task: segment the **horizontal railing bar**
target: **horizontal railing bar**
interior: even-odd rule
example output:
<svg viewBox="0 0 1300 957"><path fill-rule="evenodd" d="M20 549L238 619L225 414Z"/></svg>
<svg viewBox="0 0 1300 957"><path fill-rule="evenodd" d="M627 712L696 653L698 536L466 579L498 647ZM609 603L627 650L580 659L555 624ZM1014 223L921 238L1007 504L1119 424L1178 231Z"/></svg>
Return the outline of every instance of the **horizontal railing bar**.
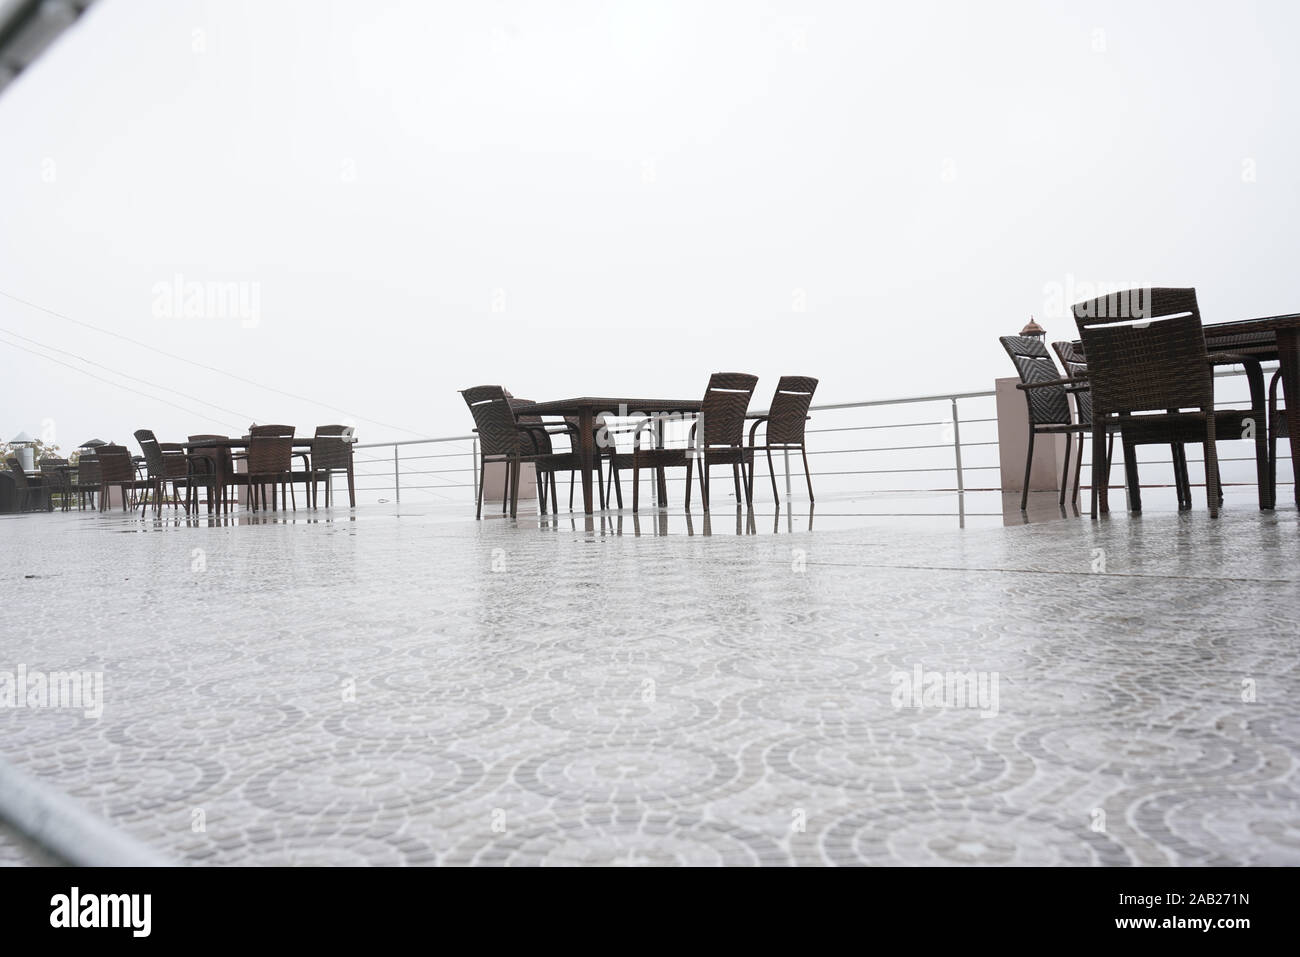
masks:
<svg viewBox="0 0 1300 957"><path fill-rule="evenodd" d="M403 440L390 442L368 443L357 443L353 445L353 449L362 448L390 448L396 445L402 446L416 444L437 443L453 441L474 442L478 436L472 435L461 435L459 436L435 437L416 440Z"/></svg>

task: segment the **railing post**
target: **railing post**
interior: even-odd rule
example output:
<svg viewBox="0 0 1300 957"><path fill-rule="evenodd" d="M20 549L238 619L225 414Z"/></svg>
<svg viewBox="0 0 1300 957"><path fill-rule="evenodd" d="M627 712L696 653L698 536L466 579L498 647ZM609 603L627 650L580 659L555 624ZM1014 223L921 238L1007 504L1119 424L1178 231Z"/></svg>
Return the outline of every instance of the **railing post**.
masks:
<svg viewBox="0 0 1300 957"><path fill-rule="evenodd" d="M395 487L395 498L397 503L400 503L400 477L399 454L399 445L395 442L393 446L394 473Z"/></svg>
<svg viewBox="0 0 1300 957"><path fill-rule="evenodd" d="M950 397L954 438L953 438L958 495L964 495L964 479L961 452L960 431L960 424L958 408L958 401L956 397Z"/></svg>
<svg viewBox="0 0 1300 957"><path fill-rule="evenodd" d="M783 451L784 460L785 482L785 487L787 498L787 503L792 502L792 492L789 450L787 449Z"/></svg>

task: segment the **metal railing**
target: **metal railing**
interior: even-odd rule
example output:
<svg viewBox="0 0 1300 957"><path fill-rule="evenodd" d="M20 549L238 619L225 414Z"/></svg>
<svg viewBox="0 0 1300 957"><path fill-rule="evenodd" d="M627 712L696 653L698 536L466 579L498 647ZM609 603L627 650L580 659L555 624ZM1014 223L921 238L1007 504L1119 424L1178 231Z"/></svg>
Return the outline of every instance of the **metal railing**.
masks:
<svg viewBox="0 0 1300 957"><path fill-rule="evenodd" d="M829 493L1000 492L1000 464L994 389L887 399L813 405L809 410L815 417L807 429L809 466L818 494ZM380 501L472 501L478 495L479 455L477 437L470 434L422 440L357 444L355 462L358 492ZM1142 488L1173 487L1172 457L1165 447L1140 447ZM1250 408L1243 372L1220 369L1215 376L1235 381L1221 385L1220 408ZM1254 483L1253 451L1245 455L1220 455L1225 484ZM776 475L786 499L794 499L802 479L802 464L784 452ZM1123 451L1117 442L1112 465L1112 487L1122 488ZM755 497L767 496L766 468L760 454L754 482ZM1192 474L1193 484L1204 485L1203 462L1191 449L1187 462L1203 472ZM1085 443L1083 478L1090 475L1090 443ZM686 476L676 469L668 481L680 485ZM902 414L918 406L928 410L922 417ZM1279 467L1279 487L1288 484L1286 470ZM1279 458L1289 458L1287 443L1279 444Z"/></svg>

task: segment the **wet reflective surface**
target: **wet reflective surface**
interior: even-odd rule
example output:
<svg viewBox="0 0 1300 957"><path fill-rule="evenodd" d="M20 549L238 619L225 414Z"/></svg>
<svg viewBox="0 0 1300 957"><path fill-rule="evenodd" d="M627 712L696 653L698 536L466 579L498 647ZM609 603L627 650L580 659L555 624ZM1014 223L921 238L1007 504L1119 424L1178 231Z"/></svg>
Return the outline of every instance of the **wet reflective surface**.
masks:
<svg viewBox="0 0 1300 957"><path fill-rule="evenodd" d="M1300 864L1300 626L1300 529L1294 509L1262 514L1233 494L1221 520L1156 508L1091 523L1035 501L1028 525L993 493L961 530L950 501L909 497L892 517L832 501L775 514L654 512L467 520L464 506L385 506L194 519L85 514L4 516L0 572L11 623L0 638L0 669L103 671L105 708L97 721L69 708L0 708L0 753L181 862L197 864L1182 864ZM983 681L978 701L918 693L930 674L971 674ZM0 828L0 862L33 863L43 854Z"/></svg>

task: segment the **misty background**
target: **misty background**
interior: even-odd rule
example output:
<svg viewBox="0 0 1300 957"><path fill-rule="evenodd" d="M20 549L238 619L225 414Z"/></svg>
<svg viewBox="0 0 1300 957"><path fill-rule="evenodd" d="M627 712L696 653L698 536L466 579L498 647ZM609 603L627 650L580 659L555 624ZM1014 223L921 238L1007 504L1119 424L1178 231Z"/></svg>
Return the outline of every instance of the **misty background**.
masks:
<svg viewBox="0 0 1300 957"><path fill-rule="evenodd" d="M1295 49L1300 9L1295 3L1086 2L910 3L441 3L101 0L0 97L0 437L46 433L67 452L89 437L126 442L138 427L173 442L191 433L242 434L249 422L355 423L360 442L468 433L471 422L457 389L490 382L538 400L584 394L698 397L713 370L760 374L755 407L765 406L781 373L819 377L818 403L986 389L1012 370L996 340L1037 316L1051 339L1076 337L1064 308L1102 285L1195 285L1207 323L1296 310L1293 227L1300 167Z"/></svg>

